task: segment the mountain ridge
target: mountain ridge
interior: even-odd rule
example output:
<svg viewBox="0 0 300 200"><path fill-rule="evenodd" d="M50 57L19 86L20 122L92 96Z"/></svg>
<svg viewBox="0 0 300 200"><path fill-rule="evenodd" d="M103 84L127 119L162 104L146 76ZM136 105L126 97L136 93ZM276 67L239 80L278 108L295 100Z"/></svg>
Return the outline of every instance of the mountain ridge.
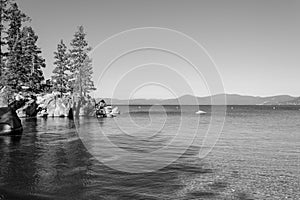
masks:
<svg viewBox="0 0 300 200"><path fill-rule="evenodd" d="M280 95L264 97L256 96L245 95L233 94L218 94L210 96L199 97L187 94L189 95L183 95L178 98L168 99L154 99L156 98L148 99L133 99L129 100L109 98L103 98L108 104L117 105L153 105L157 104L162 105L300 105L300 97L295 97L288 95ZM223 102L226 97L226 103ZM98 101L101 98L97 98Z"/></svg>

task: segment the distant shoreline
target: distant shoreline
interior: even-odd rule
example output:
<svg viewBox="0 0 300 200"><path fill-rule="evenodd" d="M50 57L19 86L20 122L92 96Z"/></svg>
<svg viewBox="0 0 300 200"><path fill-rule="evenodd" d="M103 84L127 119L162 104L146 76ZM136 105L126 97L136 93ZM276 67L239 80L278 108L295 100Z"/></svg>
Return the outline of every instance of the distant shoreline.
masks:
<svg viewBox="0 0 300 200"><path fill-rule="evenodd" d="M300 105L249 105L243 104L223 105L190 105L184 104L186 105L174 104L113 104L113 106L228 106L245 107L300 107ZM109 103L108 105L110 105Z"/></svg>
<svg viewBox="0 0 300 200"><path fill-rule="evenodd" d="M153 105L157 104L162 105L179 105L177 104L184 105L274 105L300 105L300 97L295 97L287 95L283 95L266 97L248 96L244 96L236 94L220 94L216 95L203 97L198 97L191 95L185 95L177 98L169 99L134 99L128 100L124 99L106 98L102 98L108 103L115 105ZM99 97L95 99L100 99Z"/></svg>

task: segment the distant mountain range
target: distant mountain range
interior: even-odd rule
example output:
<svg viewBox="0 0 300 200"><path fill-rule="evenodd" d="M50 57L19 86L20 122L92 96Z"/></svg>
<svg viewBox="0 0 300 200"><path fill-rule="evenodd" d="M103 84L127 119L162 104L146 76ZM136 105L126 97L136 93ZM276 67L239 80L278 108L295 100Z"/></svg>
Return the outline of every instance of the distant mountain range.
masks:
<svg viewBox="0 0 300 200"><path fill-rule="evenodd" d="M226 97L227 105L300 105L300 97L294 97L287 95L282 95L266 97L252 96L246 96L234 94L219 94L211 96L203 97L197 97L190 95L185 95L175 99L139 99L125 100L105 98L104 99L108 104L117 105L152 105L156 104L163 105L197 105L197 101L199 105L211 105L211 98L214 98L214 105L224 105L223 99Z"/></svg>

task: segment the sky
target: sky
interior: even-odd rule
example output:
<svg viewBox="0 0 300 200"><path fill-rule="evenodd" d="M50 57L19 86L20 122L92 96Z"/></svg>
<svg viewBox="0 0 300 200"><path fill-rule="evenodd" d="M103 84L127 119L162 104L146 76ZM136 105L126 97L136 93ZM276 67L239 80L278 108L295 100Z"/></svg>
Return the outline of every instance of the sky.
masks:
<svg viewBox="0 0 300 200"><path fill-rule="evenodd" d="M91 47L95 48L91 55L93 59L95 85L98 89L94 95L104 97L127 98L167 98L190 94L201 96L222 92L221 82L224 87L224 92L244 95L267 96L286 94L294 96L300 96L300 1L296 0L283 1L279 0L212 0L208 1L196 0L118 0L17 0L21 9L32 18L31 24L39 38L38 43L42 50L47 66L44 70L45 77L50 79L54 64L53 53L56 49L58 42L62 39L69 44L78 26L83 25L87 34L87 39ZM155 29L142 27L161 27Z"/></svg>

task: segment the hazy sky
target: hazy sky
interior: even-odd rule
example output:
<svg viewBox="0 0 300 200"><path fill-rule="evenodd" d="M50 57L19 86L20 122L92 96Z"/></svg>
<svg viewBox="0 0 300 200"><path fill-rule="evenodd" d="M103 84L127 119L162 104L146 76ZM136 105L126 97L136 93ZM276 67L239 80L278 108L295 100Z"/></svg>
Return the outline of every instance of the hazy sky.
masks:
<svg viewBox="0 0 300 200"><path fill-rule="evenodd" d="M109 37L122 31L134 28L145 27L161 27L176 30L191 36L206 49L217 66L223 81L226 93L233 93L263 96L285 94L300 96L300 1L296 0L250 0L246 1L240 0L209 0L205 1L197 0L163 0L159 1L151 0L106 0L17 0L21 9L33 19L31 24L39 37L39 43L48 66L44 71L46 77L49 78L53 69L53 54L60 39L64 39L68 45L78 25L84 25L91 46L95 47ZM118 80L118 86L114 92L119 91L115 96L122 98L130 95L135 97L158 98L167 98L173 96L172 91L179 95L190 93L198 95L206 95L209 91L205 86L205 80L196 77L191 67L183 63L179 66L180 61L163 52L153 50L137 52L129 55L118 61L112 68L107 76L99 81L99 76L106 66L100 66L100 58L107 59L102 53L106 50L102 50L93 55L94 61L94 80L98 87L97 95L105 97L112 96L113 84L109 81ZM105 47L109 51L115 48L122 49L123 43L113 43ZM178 41L170 41L169 45L175 45ZM133 70L138 65L147 65ZM146 36L151 40L152 34ZM124 74L131 70L132 73ZM169 68L163 65L169 65Z"/></svg>

